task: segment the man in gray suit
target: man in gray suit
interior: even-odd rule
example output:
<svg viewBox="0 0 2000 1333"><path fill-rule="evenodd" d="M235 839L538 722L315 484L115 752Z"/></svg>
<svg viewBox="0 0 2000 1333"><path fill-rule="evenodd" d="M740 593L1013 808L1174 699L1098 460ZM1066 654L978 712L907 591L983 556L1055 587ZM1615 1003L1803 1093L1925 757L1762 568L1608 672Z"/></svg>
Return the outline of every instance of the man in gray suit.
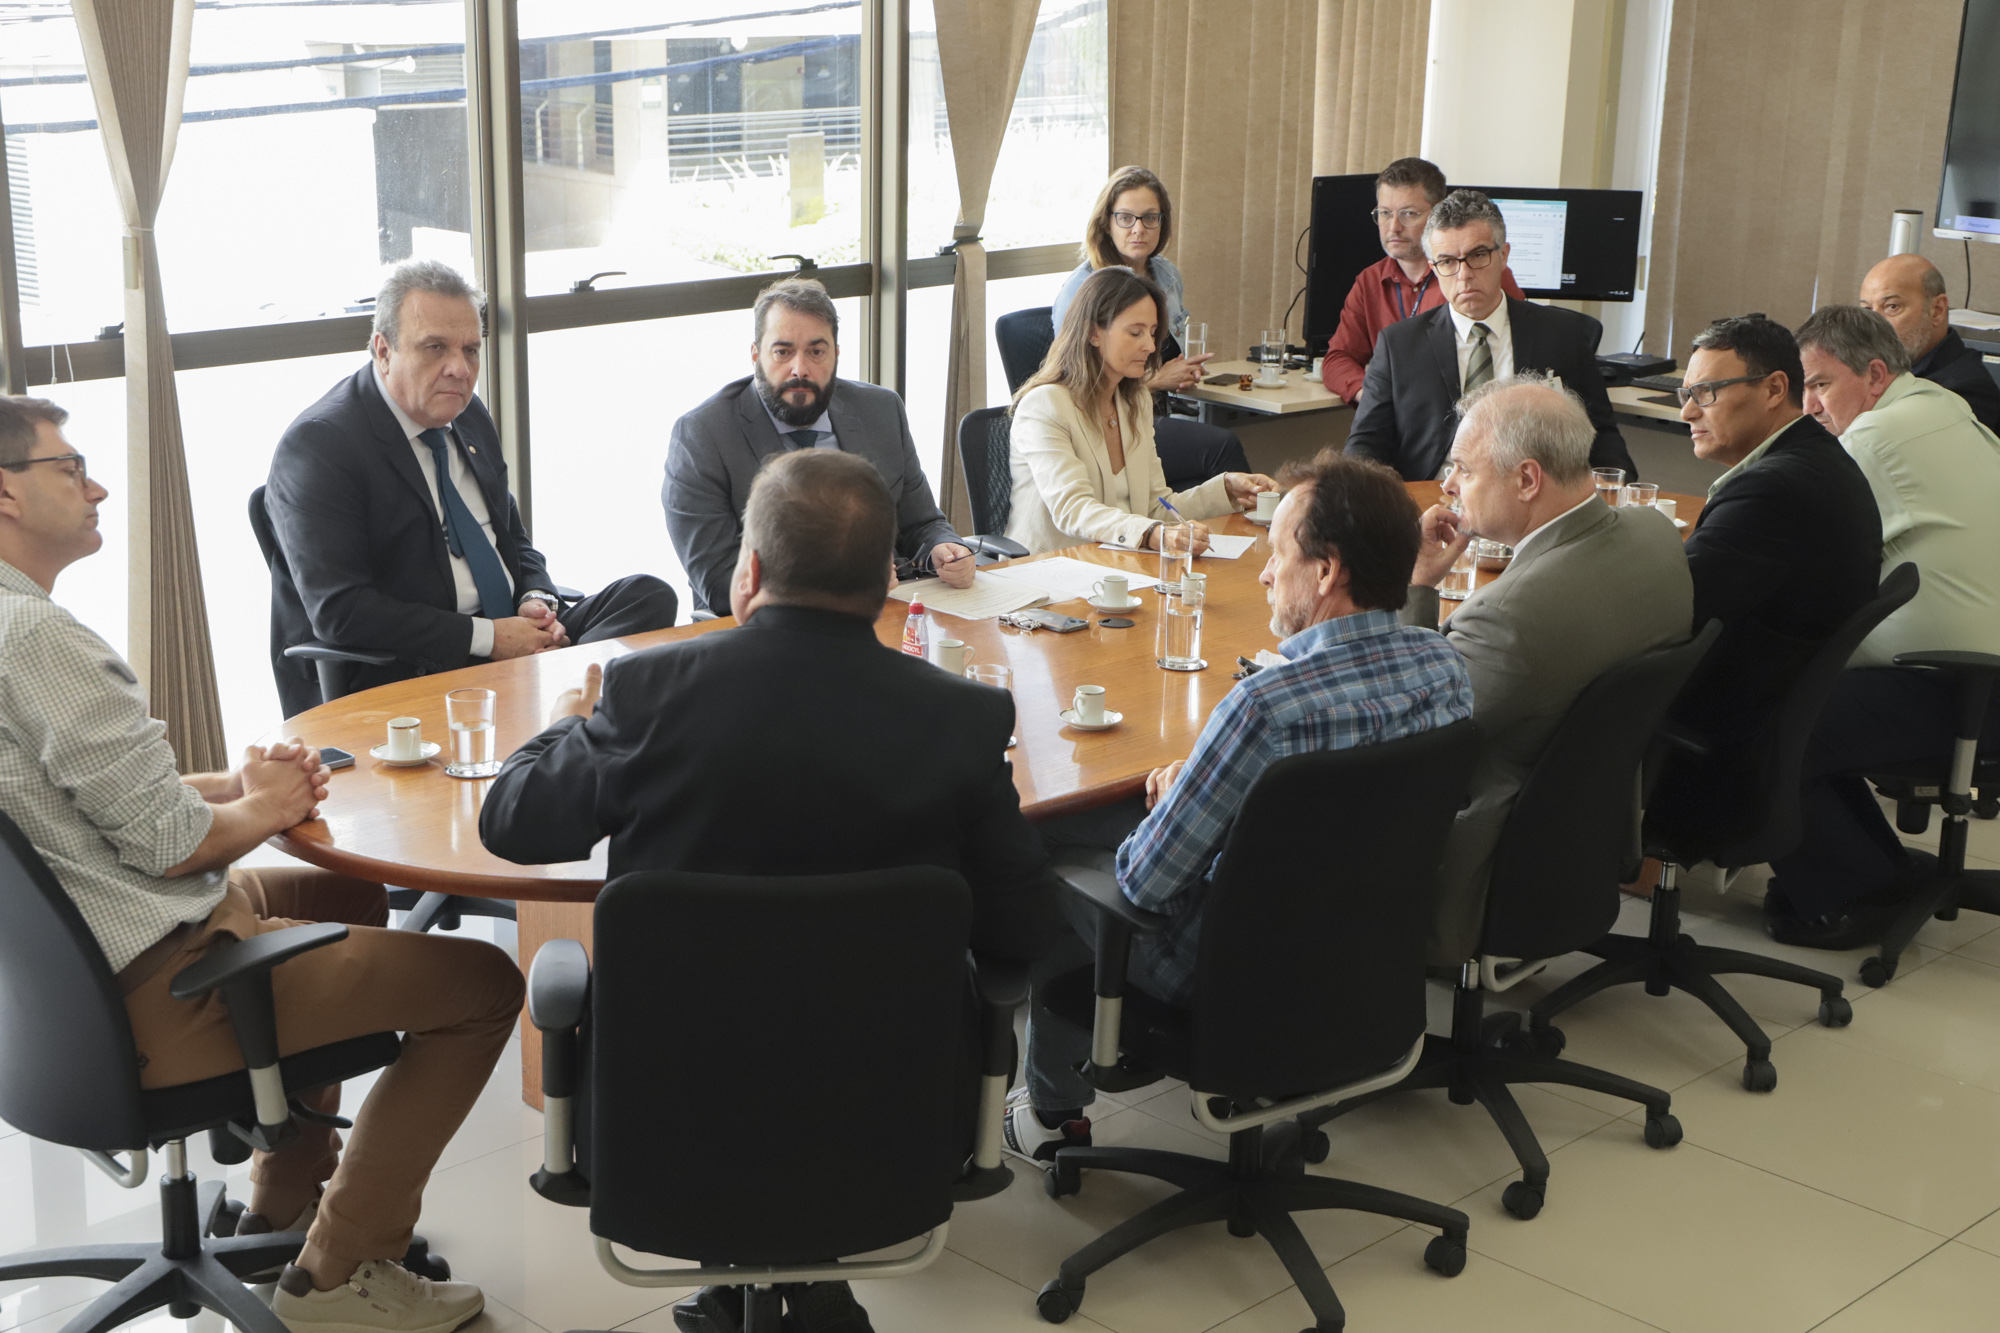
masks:
<svg viewBox="0 0 2000 1333"><path fill-rule="evenodd" d="M839 313L822 285L809 278L778 280L761 292L753 308L752 376L731 383L676 422L672 429L662 497L670 536L689 577L697 611L729 614L730 584L742 538L742 518L753 480L766 459L799 448L837 449L866 458L877 467L897 504L898 534L895 550L899 577L920 577L934 572L952 587L970 586L975 566L973 555L940 512L919 463L901 400L889 389L837 377Z"/></svg>
<svg viewBox="0 0 2000 1333"><path fill-rule="evenodd" d="M1484 739L1469 806L1460 813L1444 850L1430 962L1452 968L1477 955L1492 854L1519 788L1575 699L1604 670L1643 651L1687 640L1693 613L1693 584L1675 527L1652 508L1610 508L1598 500L1589 466L1594 427L1579 398L1543 375L1522 374L1492 381L1463 398L1445 491L1460 507L1435 506L1422 517L1424 539L1403 621L1437 627L1439 603L1436 587L1474 536L1515 547L1512 563L1499 578L1462 601L1442 630L1464 659L1473 684L1474 716Z"/></svg>

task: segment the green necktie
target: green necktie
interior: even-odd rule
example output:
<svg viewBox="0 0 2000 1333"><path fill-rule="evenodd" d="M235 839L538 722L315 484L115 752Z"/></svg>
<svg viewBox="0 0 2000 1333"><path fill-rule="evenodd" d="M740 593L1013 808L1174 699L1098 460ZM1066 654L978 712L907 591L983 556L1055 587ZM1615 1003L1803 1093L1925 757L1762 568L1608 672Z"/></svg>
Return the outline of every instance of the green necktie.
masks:
<svg viewBox="0 0 2000 1333"><path fill-rule="evenodd" d="M1470 393L1490 381L1494 376L1494 362L1488 340L1490 331L1484 323L1474 323L1473 328L1473 344L1468 364L1463 392Z"/></svg>

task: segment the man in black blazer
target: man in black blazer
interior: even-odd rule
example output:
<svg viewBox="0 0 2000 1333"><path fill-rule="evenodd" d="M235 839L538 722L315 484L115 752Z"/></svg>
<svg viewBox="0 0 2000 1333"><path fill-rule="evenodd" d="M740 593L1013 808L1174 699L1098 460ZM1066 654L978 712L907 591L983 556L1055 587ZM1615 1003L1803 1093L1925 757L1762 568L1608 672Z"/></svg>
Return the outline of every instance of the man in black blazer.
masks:
<svg viewBox="0 0 2000 1333"><path fill-rule="evenodd" d="M1989 373L1982 353L1968 347L1949 323L1949 301L1942 273L1928 260L1917 254L1894 255L1877 263L1864 278L1858 304L1887 318L1911 356L1911 373L1958 393L1986 428L2000 434L2000 388Z"/></svg>
<svg viewBox="0 0 2000 1333"><path fill-rule="evenodd" d="M1724 629L1675 704L1675 717L1714 747L1705 758L1671 760L1653 794L1652 810L1670 823L1706 827L1731 817L1752 774L1738 761L1815 650L1877 592L1882 542L1881 518L1865 476L1834 435L1803 411L1803 374L1797 345L1789 329L1760 316L1721 320L1696 337L1684 380L1682 412L1697 456L1729 467L1714 484L1685 549L1694 583L1694 625L1718 618ZM1780 942L1813 944L1828 927L1779 913L1767 917L1767 929Z"/></svg>
<svg viewBox="0 0 2000 1333"><path fill-rule="evenodd" d="M1579 313L1507 297L1503 289L1510 251L1500 210L1481 192L1457 189L1433 207L1422 239L1446 300L1443 305L1384 328L1378 339L1344 449L1395 468L1407 481L1439 477L1447 462L1458 423L1456 406L1461 396L1484 383L1528 370L1553 375L1582 400L1596 433L1590 456L1591 466L1623 468L1629 481L1638 475L1618 428L1595 358L1603 326Z"/></svg>
<svg viewBox="0 0 2000 1333"><path fill-rule="evenodd" d="M412 261L395 269L377 300L370 363L336 385L286 429L272 461L264 501L282 557L272 568L272 661L284 711L289 716L321 703L313 663L284 657L285 647L315 639L336 647L396 653L393 664L355 668L356 689L556 647L672 626L677 596L664 582L647 574L620 579L594 595L563 604L541 554L531 545L509 488L498 432L474 391L483 329L483 299L457 272L436 261Z"/></svg>

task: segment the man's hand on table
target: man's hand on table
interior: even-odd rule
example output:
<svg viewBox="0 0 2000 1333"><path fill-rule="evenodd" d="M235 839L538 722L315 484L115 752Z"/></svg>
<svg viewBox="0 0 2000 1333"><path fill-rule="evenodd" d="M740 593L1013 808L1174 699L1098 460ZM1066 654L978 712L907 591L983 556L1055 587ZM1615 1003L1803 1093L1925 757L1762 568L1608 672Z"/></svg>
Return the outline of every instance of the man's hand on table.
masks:
<svg viewBox="0 0 2000 1333"><path fill-rule="evenodd" d="M590 718L601 695L603 670L601 664L593 663L586 668L584 683L581 687L564 690L557 697L548 719L551 724L564 717Z"/></svg>
<svg viewBox="0 0 2000 1333"><path fill-rule="evenodd" d="M1419 553L1411 579L1413 586L1436 587L1471 542L1471 534L1460 527L1459 516L1442 504L1436 504L1423 514L1420 521L1421 540Z"/></svg>
<svg viewBox="0 0 2000 1333"><path fill-rule="evenodd" d="M946 542L935 545L929 553L930 562L938 577L948 586L954 588L966 588L972 585L976 571L976 559L974 553L962 544Z"/></svg>
<svg viewBox="0 0 2000 1333"><path fill-rule="evenodd" d="M319 802L327 795L327 780L331 775L320 765L309 772L301 761L301 747L295 742L288 742L265 749L255 746L247 747L237 773L244 799L261 805L272 819L274 831L282 831L317 816Z"/></svg>
<svg viewBox="0 0 2000 1333"><path fill-rule="evenodd" d="M1177 760L1162 768L1152 770L1148 775L1146 782L1146 805L1148 810L1155 808L1167 795L1171 786L1178 778L1186 760Z"/></svg>
<svg viewBox="0 0 2000 1333"><path fill-rule="evenodd" d="M557 608L549 605L540 598L530 598L523 601L518 608L520 616L551 636L552 642L547 646L554 648L570 646L571 642L564 627L557 618Z"/></svg>
<svg viewBox="0 0 2000 1333"><path fill-rule="evenodd" d="M494 641L490 660L506 660L526 656L558 646L553 636L534 621L522 616L493 619Z"/></svg>

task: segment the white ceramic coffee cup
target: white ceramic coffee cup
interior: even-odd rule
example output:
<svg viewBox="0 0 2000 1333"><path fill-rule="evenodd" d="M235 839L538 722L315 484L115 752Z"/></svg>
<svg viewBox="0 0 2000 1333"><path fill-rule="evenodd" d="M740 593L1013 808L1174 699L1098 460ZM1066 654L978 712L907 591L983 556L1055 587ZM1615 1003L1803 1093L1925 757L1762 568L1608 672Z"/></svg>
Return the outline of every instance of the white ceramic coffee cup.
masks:
<svg viewBox="0 0 2000 1333"><path fill-rule="evenodd" d="M1272 519L1278 506L1282 499L1282 493L1277 491L1259 491L1256 496L1255 517L1267 520Z"/></svg>
<svg viewBox="0 0 2000 1333"><path fill-rule="evenodd" d="M1112 606L1127 606L1130 601L1127 578L1122 575L1108 575L1093 584L1093 594L1099 601Z"/></svg>
<svg viewBox="0 0 2000 1333"><path fill-rule="evenodd" d="M1084 725L1099 725L1105 720L1105 691L1103 686L1086 684L1078 687L1073 700L1073 709L1076 720Z"/></svg>
<svg viewBox="0 0 2000 1333"><path fill-rule="evenodd" d="M396 761L415 760L421 757L421 720L414 717L398 717L388 721L385 753L388 758Z"/></svg>
<svg viewBox="0 0 2000 1333"><path fill-rule="evenodd" d="M1677 501L1669 499L1659 498L1654 501L1654 507L1670 519L1677 519Z"/></svg>
<svg viewBox="0 0 2000 1333"><path fill-rule="evenodd" d="M964 675L971 662L969 646L964 641L953 638L940 638L933 644L932 657L934 664L953 675Z"/></svg>

